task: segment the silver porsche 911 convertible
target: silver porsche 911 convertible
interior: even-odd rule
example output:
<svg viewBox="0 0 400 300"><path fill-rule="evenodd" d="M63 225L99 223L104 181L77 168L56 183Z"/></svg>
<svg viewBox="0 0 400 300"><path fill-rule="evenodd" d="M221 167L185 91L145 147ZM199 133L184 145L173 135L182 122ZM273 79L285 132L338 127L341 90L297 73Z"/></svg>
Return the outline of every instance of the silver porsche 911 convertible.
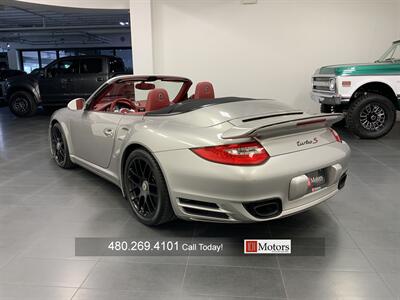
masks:
<svg viewBox="0 0 400 300"><path fill-rule="evenodd" d="M254 222L279 218L303 211L335 195L345 184L350 148L330 126L341 119L341 114L325 114L311 115L289 107L275 100L231 97L215 98L213 86L208 82L197 83L193 96L188 94L192 82L187 78L168 76L142 76L126 75L110 79L87 99L74 99L63 109L56 111L51 118L50 129L51 152L56 163L63 168L71 168L76 164L88 169L118 185L131 206L134 214L140 221L148 225L157 225L178 217L182 219L221 222Z"/></svg>

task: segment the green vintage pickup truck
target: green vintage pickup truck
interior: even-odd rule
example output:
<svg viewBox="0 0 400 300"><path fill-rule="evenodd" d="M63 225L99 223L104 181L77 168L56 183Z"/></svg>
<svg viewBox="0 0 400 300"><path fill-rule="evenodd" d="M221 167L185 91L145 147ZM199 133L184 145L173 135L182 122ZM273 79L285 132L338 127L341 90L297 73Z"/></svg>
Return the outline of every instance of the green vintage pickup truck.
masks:
<svg viewBox="0 0 400 300"><path fill-rule="evenodd" d="M327 113L334 112L343 112L346 116L345 120L348 127L352 132L361 138L373 139L381 137L388 133L394 125L396 120L396 110L400 110L400 41L395 41L392 45L378 60L373 63L359 64L350 64L326 66L317 69L312 78L312 99L321 104L321 112Z"/></svg>

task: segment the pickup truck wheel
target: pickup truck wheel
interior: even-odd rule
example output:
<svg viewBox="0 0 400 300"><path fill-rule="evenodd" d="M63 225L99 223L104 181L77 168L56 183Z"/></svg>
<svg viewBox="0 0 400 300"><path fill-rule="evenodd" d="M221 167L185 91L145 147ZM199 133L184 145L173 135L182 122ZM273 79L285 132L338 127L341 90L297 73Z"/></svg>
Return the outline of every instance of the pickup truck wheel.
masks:
<svg viewBox="0 0 400 300"><path fill-rule="evenodd" d="M361 138L368 139L374 139L379 138L387 134L391 130L395 123L396 119L396 110L394 104L386 97L378 94L368 93L357 98L350 106L346 117L347 125L352 132Z"/></svg>
<svg viewBox="0 0 400 300"><path fill-rule="evenodd" d="M13 93L10 97L9 103L9 107L12 113L17 116L20 117L29 117L35 114L37 110L37 105L33 97L30 93L22 91L20 91Z"/></svg>
<svg viewBox="0 0 400 300"><path fill-rule="evenodd" d="M150 153L142 149L136 149L129 154L124 168L123 185L124 193L131 207L134 214L141 223L152 226L158 225L173 220L175 217L171 204L168 191L165 180L160 168L155 160Z"/></svg>

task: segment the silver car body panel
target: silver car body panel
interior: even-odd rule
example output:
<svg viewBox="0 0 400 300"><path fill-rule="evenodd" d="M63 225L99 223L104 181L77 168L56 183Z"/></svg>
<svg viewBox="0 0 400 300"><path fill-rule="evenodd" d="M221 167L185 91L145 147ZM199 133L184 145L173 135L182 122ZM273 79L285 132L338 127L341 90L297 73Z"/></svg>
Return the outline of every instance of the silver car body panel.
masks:
<svg viewBox="0 0 400 300"><path fill-rule="evenodd" d="M299 119L327 118L326 114L315 116L300 112L274 100L245 100L236 102L212 105L183 113L156 116L128 115L80 110L60 109L53 114L51 121L61 123L69 148L71 161L101 176L122 188L123 163L129 147L142 147L148 150L158 162L166 180L173 209L178 217L186 219L226 222L252 222L265 220L253 216L244 208L243 203L278 197L282 202L282 212L276 218L292 214L309 208L335 195L338 191L338 180L346 173L350 152L348 145L344 142L337 142L329 129L329 119L324 126L319 125L293 126L293 122ZM251 166L236 166L214 163L197 156L190 148L202 147L244 142L257 139L265 148L271 157L263 165ZM318 191L304 195L297 199L289 199L292 179L322 168L328 169L329 185ZM221 212L227 215L226 220L211 216L193 215L185 211L185 207L193 206L198 209ZM216 207L198 207L194 204L181 203L179 199L189 199L214 203ZM253 133L233 138L224 138L225 132L239 131L253 127ZM290 122L291 128L281 125L285 122ZM268 125L268 130L256 131ZM286 113L294 113L289 116L278 116ZM292 195L296 193L297 188L293 186Z"/></svg>

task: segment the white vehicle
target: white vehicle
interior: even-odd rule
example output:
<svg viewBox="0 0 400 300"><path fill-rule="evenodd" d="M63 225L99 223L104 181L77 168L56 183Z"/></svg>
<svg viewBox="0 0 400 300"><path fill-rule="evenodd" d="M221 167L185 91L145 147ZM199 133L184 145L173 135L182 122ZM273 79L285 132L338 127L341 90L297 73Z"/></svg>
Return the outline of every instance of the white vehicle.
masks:
<svg viewBox="0 0 400 300"><path fill-rule="evenodd" d="M343 112L346 116L345 120L349 129L355 134L361 138L366 138L370 139L382 137L390 131L395 123L396 119L396 110L400 110L400 41L395 41L392 45L377 62L366 64L353 64L326 66L316 70L312 78L312 98L321 104L321 112L327 113L334 112Z"/></svg>

